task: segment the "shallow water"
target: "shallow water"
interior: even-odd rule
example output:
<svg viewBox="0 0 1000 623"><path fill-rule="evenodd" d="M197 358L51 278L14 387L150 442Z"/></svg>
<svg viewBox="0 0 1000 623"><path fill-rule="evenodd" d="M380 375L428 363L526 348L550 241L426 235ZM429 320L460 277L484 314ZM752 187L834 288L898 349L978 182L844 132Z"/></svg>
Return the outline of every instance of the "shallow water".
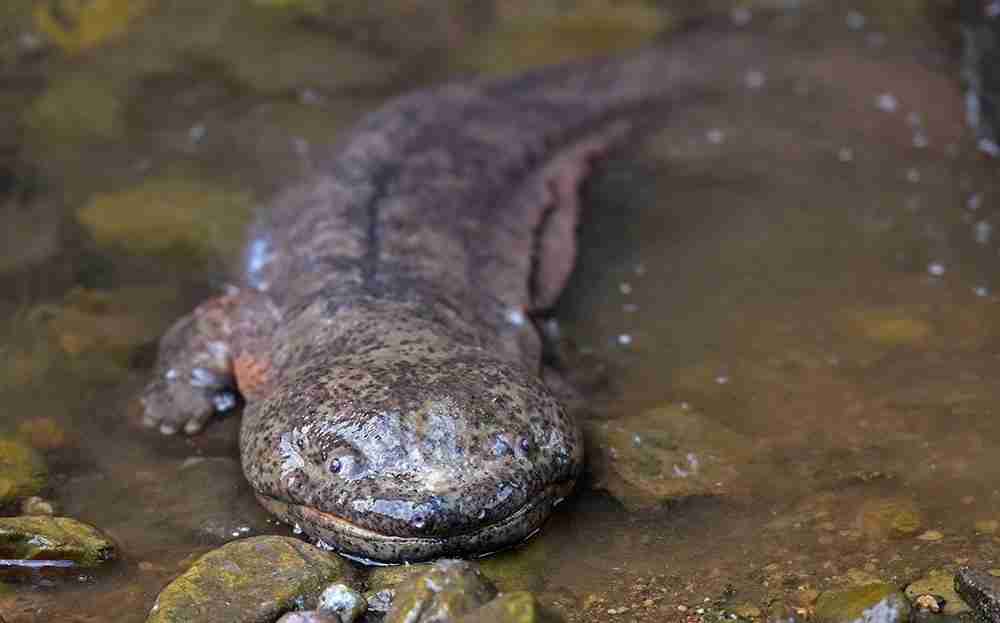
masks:
<svg viewBox="0 0 1000 623"><path fill-rule="evenodd" d="M637 509L604 490L597 472L527 549L543 550L541 598L569 619L672 620L706 607L767 604L872 575L902 586L933 568L995 564L1000 542L974 522L1000 519L998 391L991 381L1000 369L1000 338L996 163L980 154L964 125L956 65L939 39L924 30L846 19L847 10L783 9L748 26L794 41L793 79L774 80L766 66L713 96L695 97L667 108L641 140L604 159L588 186L578 268L555 314L570 376L579 376L589 393L581 415L595 428L674 404L740 436L747 453L723 488ZM149 372L156 339L168 324L226 281L242 207L256 205L290 178L304 176L341 129L390 94L452 75L493 68L477 44L495 25L487 12L460 14L434 36L441 49L416 60L398 33L377 31L350 55L329 42L339 30L302 26L225 2L198 10L199 3L163 3L133 26L134 34L76 55L36 48L29 19L2 50L0 190L9 246L0 255L0 352L5 358L0 386L0 427L8 432L44 419L66 433L60 444L42 435L51 474L49 496L65 514L101 527L122 544L123 560L91 574L0 584L0 611L8 623L39 620L141 621L160 588L201 553L237 535L288 532L255 506L236 466L236 418L221 421L197 438L163 438L138 426L134 398ZM163 178L223 203L219 227L164 247L96 236L78 211L94 202ZM920 519L912 534L890 534L873 516L894 503ZM317 62L317 50L329 49L333 71ZM67 106L57 89L78 81Z"/></svg>

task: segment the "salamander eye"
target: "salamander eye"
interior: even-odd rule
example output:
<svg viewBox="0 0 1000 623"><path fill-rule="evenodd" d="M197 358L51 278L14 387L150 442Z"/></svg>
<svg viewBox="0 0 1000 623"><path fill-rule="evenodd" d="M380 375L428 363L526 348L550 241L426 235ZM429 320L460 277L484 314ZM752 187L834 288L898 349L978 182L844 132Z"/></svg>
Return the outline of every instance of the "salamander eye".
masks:
<svg viewBox="0 0 1000 623"><path fill-rule="evenodd" d="M366 471L366 463L362 456L353 448L348 446L343 446L332 449L327 456L325 464L327 471L332 475L351 480L363 476Z"/></svg>
<svg viewBox="0 0 1000 623"><path fill-rule="evenodd" d="M522 436L519 440L518 444L521 451L525 453L529 453L533 447L532 440L527 436Z"/></svg>

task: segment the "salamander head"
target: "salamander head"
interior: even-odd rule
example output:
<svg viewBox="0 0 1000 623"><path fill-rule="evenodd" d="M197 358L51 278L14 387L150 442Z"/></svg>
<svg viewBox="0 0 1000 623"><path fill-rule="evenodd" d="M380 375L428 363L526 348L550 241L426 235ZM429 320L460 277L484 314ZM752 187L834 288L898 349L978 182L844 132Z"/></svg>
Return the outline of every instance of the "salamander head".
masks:
<svg viewBox="0 0 1000 623"><path fill-rule="evenodd" d="M302 368L269 398L247 408L240 442L244 469L262 504L275 514L345 554L372 562L398 562L459 555L482 555L519 542L536 532L555 504L568 493L581 469L583 448L579 430L542 383L521 366L478 348L418 349L387 346L355 356L335 358Z"/></svg>

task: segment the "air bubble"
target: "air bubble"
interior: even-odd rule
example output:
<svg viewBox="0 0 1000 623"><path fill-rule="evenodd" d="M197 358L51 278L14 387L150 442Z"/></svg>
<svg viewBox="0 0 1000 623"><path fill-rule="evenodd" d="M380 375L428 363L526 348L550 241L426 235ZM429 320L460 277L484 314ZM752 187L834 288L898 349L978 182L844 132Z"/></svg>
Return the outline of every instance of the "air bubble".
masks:
<svg viewBox="0 0 1000 623"><path fill-rule="evenodd" d="M754 70L746 72L745 81L746 86L751 89L760 89L765 83L765 75L760 71Z"/></svg>
<svg viewBox="0 0 1000 623"><path fill-rule="evenodd" d="M878 109L884 112L890 113L895 112L898 108L898 100L892 93L884 93L877 96L875 103Z"/></svg>
<svg viewBox="0 0 1000 623"><path fill-rule="evenodd" d="M711 128L706 133L706 139L712 144L720 144L724 141L725 137L724 133L721 129L715 128Z"/></svg>
<svg viewBox="0 0 1000 623"><path fill-rule="evenodd" d="M629 334L620 334L617 338L618 345L627 346L632 344L633 340L632 336Z"/></svg>
<svg viewBox="0 0 1000 623"><path fill-rule="evenodd" d="M508 310L506 317L507 321L512 325L516 327L520 327L524 325L526 321L526 317L523 311L517 308Z"/></svg>
<svg viewBox="0 0 1000 623"><path fill-rule="evenodd" d="M927 267L927 272L931 275L937 277L943 276L946 271L944 264L940 262L931 262Z"/></svg>

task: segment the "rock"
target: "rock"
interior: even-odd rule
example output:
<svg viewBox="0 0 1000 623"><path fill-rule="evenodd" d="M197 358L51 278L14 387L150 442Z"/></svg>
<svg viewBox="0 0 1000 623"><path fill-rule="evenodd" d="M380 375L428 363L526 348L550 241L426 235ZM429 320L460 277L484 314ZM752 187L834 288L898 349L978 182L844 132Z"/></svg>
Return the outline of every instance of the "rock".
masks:
<svg viewBox="0 0 1000 623"><path fill-rule="evenodd" d="M543 620L537 601L532 593L525 591L516 591L502 594L478 609L457 619L457 623L537 623Z"/></svg>
<svg viewBox="0 0 1000 623"><path fill-rule="evenodd" d="M864 623L902 623L908 620L911 608L909 603L903 594L894 587L884 583L875 583L851 588L825 591L819 597L815 606L814 623L854 623L860 621Z"/></svg>
<svg viewBox="0 0 1000 623"><path fill-rule="evenodd" d="M34 417L25 420L19 425L17 430L18 434L33 447L43 451L60 449L66 446L67 437L65 429L51 417Z"/></svg>
<svg viewBox="0 0 1000 623"><path fill-rule="evenodd" d="M943 599L944 603L941 612L946 615L958 615L970 610L969 606L964 602L955 590L955 581L952 573L942 570L931 570L926 576L911 583L905 588L905 593L912 602L922 595L931 595Z"/></svg>
<svg viewBox="0 0 1000 623"><path fill-rule="evenodd" d="M76 288L68 292L60 305L45 305L34 308L32 316L44 324L64 355L90 364L94 362L92 356L102 357L120 368L128 366L136 349L159 338L174 316L176 291L170 288L148 287L135 287L113 290L99 290ZM37 421L32 426L31 432L49 438L44 441L51 444L60 442L56 424Z"/></svg>
<svg viewBox="0 0 1000 623"><path fill-rule="evenodd" d="M637 45L668 29L671 23L665 12L647 3L630 0L623 2L612 2L605 0L595 0L590 2L572 3L562 8L550 3L512 2L501 8L497 27L480 37L479 47L465 56L464 62L475 69L496 75L504 75L545 64L550 64L593 55L608 54Z"/></svg>
<svg viewBox="0 0 1000 623"><path fill-rule="evenodd" d="M966 84L967 119L975 131L984 151L996 157L1000 129L1000 22L987 14L990 3L973 0L963 0L957 3L960 8L964 46L962 62L962 76Z"/></svg>
<svg viewBox="0 0 1000 623"><path fill-rule="evenodd" d="M605 489L630 509L642 509L686 498L724 494L739 475L741 467L752 458L753 446L750 440L706 417L702 414L679 405L667 405L627 418L604 422L586 421L584 427L590 453L589 461L596 487Z"/></svg>
<svg viewBox="0 0 1000 623"><path fill-rule="evenodd" d="M235 256L242 242L252 209L253 199L250 192L224 188L210 183L178 176L167 176L148 180L133 188L94 195L77 213L77 219L99 244L118 247L135 254L194 254L199 258L215 254L227 257Z"/></svg>
<svg viewBox="0 0 1000 623"><path fill-rule="evenodd" d="M123 35L128 32L130 24L149 10L155 3L151 0L94 0L86 2L37 3L34 14L36 28L55 44L69 54L77 54L98 46ZM59 7L57 12L52 9L55 5Z"/></svg>
<svg viewBox="0 0 1000 623"><path fill-rule="evenodd" d="M904 306L888 308L868 308L846 311L844 320L853 330L868 340L884 346L892 346L915 345L925 343L934 331L929 322L917 316Z"/></svg>
<svg viewBox="0 0 1000 623"><path fill-rule="evenodd" d="M317 607L320 612L337 614L339 623L352 623L363 615L367 608L367 603L363 595L348 586L337 583L326 588L320 596Z"/></svg>
<svg viewBox="0 0 1000 623"><path fill-rule="evenodd" d="M49 202L34 200L31 192L15 188L5 199L5 194L3 176L16 174L7 172L0 168L0 212L3 218L4 226L0 231L0 273L37 265L54 256L60 249L60 220L57 212ZM19 181L15 179L13 184L17 185Z"/></svg>
<svg viewBox="0 0 1000 623"><path fill-rule="evenodd" d="M232 542L205 554L196 560L189 569L162 590L151 609L147 623L183 622L192 623L207 623L217 621L239 621L243 623L270 623L283 613L298 605L314 606L324 586L336 581L354 584L357 571L347 561L294 538L274 536L261 536Z"/></svg>
<svg viewBox="0 0 1000 623"><path fill-rule="evenodd" d="M39 453L23 442L17 439L0 436L0 506L6 505L21 498L35 495L41 492L47 483L48 472L44 461Z"/></svg>
<svg viewBox="0 0 1000 623"><path fill-rule="evenodd" d="M891 538L909 538L917 535L923 524L923 518L916 505L913 501L902 498L885 498L866 501L858 512L858 522L860 530L867 536L880 539Z"/></svg>
<svg viewBox="0 0 1000 623"><path fill-rule="evenodd" d="M124 130L124 105L118 94L118 86L107 81L104 77L78 72L53 82L44 92L35 99L24 118L24 125L39 142L54 149L63 150L94 141L110 141L120 137Z"/></svg>
<svg viewBox="0 0 1000 623"><path fill-rule="evenodd" d="M961 566L955 574L954 583L955 590L971 608L976 618L984 623L1000 623L1000 577L989 572Z"/></svg>
<svg viewBox="0 0 1000 623"><path fill-rule="evenodd" d="M445 559L436 562L397 586L392 606L384 619L384 623L441 623L452 621L490 601L497 593L496 589L476 568L473 564L465 561Z"/></svg>
<svg viewBox="0 0 1000 623"><path fill-rule="evenodd" d="M67 517L21 516L0 519L0 558L31 560L69 560L80 566L92 567L117 558L117 548L112 540L94 527Z"/></svg>
<svg viewBox="0 0 1000 623"><path fill-rule="evenodd" d="M543 587L546 573L546 562L550 559L551 553L544 533L516 547L476 561L480 572L494 584L498 590L505 593L514 591L539 590Z"/></svg>
<svg viewBox="0 0 1000 623"><path fill-rule="evenodd" d="M341 623L341 619L337 615L323 612L324 611L298 611L285 614L278 619L277 623Z"/></svg>
<svg viewBox="0 0 1000 623"><path fill-rule="evenodd" d="M37 496L31 496L23 500L21 504L21 511L23 515L36 516L51 516L55 515L55 505L50 501Z"/></svg>

